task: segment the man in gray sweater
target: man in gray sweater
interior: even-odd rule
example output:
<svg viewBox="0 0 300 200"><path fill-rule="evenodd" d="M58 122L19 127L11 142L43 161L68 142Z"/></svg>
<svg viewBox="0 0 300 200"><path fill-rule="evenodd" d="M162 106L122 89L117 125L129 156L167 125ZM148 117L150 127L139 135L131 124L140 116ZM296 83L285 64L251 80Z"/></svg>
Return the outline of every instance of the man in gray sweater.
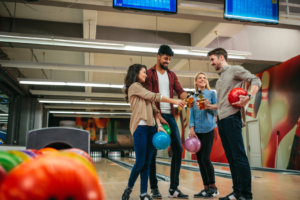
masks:
<svg viewBox="0 0 300 200"><path fill-rule="evenodd" d="M242 66L232 66L227 63L227 51L221 48L217 48L209 52L210 62L216 71L220 71L220 76L216 84L217 98L218 103L213 105L209 103L209 101L205 100L206 108L211 109L218 110L218 125L219 133L226 156L228 160L233 182L233 192L225 197L219 198L219 200L252 200L251 183L251 174L249 162L245 150L242 135L242 128L245 124L245 112L244 108L247 104L257 92L261 86L261 82L259 78L243 68ZM250 91L246 96L241 96L239 101L231 105L228 100L228 95L231 90L238 87L245 88L245 81L252 85ZM233 107L232 105L240 106L240 108Z"/></svg>

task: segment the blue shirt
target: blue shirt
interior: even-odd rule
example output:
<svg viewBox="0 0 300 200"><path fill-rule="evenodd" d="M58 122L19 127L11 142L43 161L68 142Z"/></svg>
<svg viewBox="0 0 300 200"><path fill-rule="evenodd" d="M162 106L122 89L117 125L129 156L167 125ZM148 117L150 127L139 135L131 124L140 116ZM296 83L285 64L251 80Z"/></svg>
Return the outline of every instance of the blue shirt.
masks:
<svg viewBox="0 0 300 200"><path fill-rule="evenodd" d="M194 127L196 133L207 133L211 131L217 126L215 121L215 117L213 116L217 115L217 110L213 110L209 109L199 110L195 102L194 105L190 110L189 127ZM214 91L205 89L202 93L204 98L206 98L211 104L215 104L217 103L217 99L216 94ZM194 102L197 99L195 95L194 96Z"/></svg>

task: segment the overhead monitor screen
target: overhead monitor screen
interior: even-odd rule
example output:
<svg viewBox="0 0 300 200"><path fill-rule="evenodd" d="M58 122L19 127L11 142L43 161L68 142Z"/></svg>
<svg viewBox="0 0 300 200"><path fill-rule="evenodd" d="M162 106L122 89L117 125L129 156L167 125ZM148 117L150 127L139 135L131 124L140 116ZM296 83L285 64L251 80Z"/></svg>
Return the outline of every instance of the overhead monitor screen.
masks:
<svg viewBox="0 0 300 200"><path fill-rule="evenodd" d="M113 7L117 9L121 9L123 10L128 9L144 11L149 12L162 12L166 13L175 14L177 13L177 0L114 0Z"/></svg>
<svg viewBox="0 0 300 200"><path fill-rule="evenodd" d="M236 20L249 22L260 23L265 23L278 24L279 18L279 0L225 0L224 13L224 18L230 20Z"/></svg>

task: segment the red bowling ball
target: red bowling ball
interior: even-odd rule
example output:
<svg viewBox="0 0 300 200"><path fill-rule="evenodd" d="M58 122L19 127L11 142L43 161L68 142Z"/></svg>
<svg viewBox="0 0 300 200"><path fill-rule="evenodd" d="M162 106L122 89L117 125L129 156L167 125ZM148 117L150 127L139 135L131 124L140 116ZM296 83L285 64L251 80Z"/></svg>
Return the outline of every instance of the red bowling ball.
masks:
<svg viewBox="0 0 300 200"><path fill-rule="evenodd" d="M240 99L239 97L240 95L245 96L247 95L247 91L242 88L235 88L231 90L228 95L228 100L231 105L237 108L240 108L240 106L234 105L231 104L234 103L235 103L239 101Z"/></svg>

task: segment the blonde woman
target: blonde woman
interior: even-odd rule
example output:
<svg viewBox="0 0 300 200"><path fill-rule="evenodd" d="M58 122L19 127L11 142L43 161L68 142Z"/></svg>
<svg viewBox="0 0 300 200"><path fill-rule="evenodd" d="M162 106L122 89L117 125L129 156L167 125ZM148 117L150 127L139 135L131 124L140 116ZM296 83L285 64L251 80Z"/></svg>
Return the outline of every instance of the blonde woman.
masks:
<svg viewBox="0 0 300 200"><path fill-rule="evenodd" d="M214 128L216 128L215 115L218 113L214 110L207 109L201 110L196 106L200 106L195 103L193 107L190 110L190 119L189 123L190 131L189 137L195 137L200 139L201 143L201 147L200 151L196 154L201 174L203 180L204 190L194 195L194 198L212 198L216 197L219 193L217 188L215 184L215 178L214 169L212 164L210 160L210 156L212 148L214 137ZM208 80L204 72L199 72L195 77L195 90L197 95L201 90L202 96L206 99L212 104L217 103L216 93L210 89ZM198 98L195 94L194 101Z"/></svg>

